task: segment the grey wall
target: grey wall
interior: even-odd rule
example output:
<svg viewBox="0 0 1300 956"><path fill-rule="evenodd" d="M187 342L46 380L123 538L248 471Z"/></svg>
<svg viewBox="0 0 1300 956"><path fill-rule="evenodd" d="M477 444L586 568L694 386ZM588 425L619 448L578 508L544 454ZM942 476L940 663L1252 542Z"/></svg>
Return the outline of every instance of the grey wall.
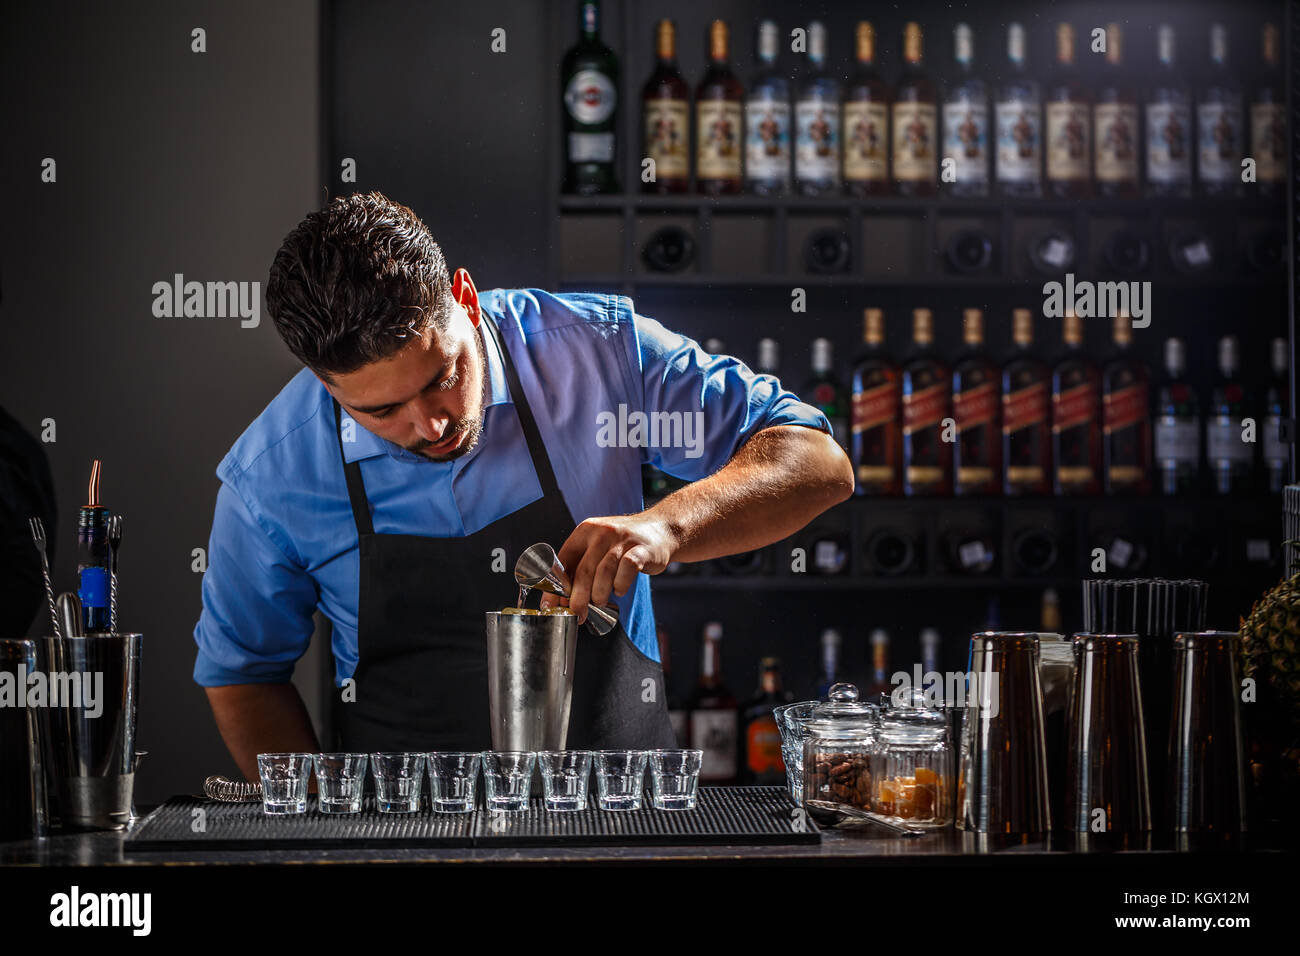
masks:
<svg viewBox="0 0 1300 956"><path fill-rule="evenodd" d="M56 420L57 442L45 445L56 481L61 520L55 588L75 590L75 519L93 457L104 459L103 503L124 516L120 614L122 627L145 634L139 746L150 751L136 793L140 802L155 802L174 792L196 792L207 773L234 772L192 671L195 650L191 633L200 609L200 575L191 571L191 548L206 547L216 489L215 465L236 437L298 368L265 316L258 328L242 328L238 319L153 318L151 285L180 271L189 279L265 282L269 262L283 237L320 199L319 4L313 0L204 0L179 4L159 1L123 4L32 2L9 6L0 40L0 71L5 97L0 165L6 203L0 240L0 402L34 434L45 417ZM191 53L190 30L206 28L207 53ZM43 158L57 160L57 183L40 182ZM303 683L314 690L316 674L308 667Z"/></svg>

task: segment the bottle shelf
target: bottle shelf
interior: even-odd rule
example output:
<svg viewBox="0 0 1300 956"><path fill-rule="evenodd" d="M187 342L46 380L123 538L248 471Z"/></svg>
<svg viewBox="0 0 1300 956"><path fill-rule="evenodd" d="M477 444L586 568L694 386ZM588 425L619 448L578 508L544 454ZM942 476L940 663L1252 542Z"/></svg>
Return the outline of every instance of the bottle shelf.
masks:
<svg viewBox="0 0 1300 956"><path fill-rule="evenodd" d="M824 513L795 535L751 554L752 566L745 570L722 569L717 562L699 562L684 574L655 576L651 585L655 592L814 591L939 591L1072 588L1084 577L1186 576L1213 579L1221 574L1266 579L1281 573L1280 495L1252 495L1238 498L1194 495L1177 497L1019 498L853 498ZM846 551L844 570L834 575L815 570L816 543L830 541ZM962 569L962 545L973 541L990 557L985 571ZM794 548L804 548L807 570L795 573L791 568ZM1107 555L1106 571L1092 570L1097 547Z"/></svg>

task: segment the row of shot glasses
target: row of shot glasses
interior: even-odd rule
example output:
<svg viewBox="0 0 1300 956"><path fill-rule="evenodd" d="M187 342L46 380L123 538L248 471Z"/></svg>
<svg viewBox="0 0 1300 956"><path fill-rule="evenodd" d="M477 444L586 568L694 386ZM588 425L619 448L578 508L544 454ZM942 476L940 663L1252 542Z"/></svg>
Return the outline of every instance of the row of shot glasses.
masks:
<svg viewBox="0 0 1300 956"><path fill-rule="evenodd" d="M642 808L646 767L651 769L652 806L664 810L690 810L696 806L702 750L604 750L592 751L329 753L277 753L257 755L265 814L293 814L306 812L309 781L314 769L317 782L317 808L324 813L359 813L368 765L375 780L375 809L388 813L417 813L426 769L430 780L430 807L437 813L466 813L476 810L478 776L482 770L486 810L516 812L528 809L534 769L541 772L545 810L560 812L587 809L591 769L596 770L598 807L602 810L636 810Z"/></svg>

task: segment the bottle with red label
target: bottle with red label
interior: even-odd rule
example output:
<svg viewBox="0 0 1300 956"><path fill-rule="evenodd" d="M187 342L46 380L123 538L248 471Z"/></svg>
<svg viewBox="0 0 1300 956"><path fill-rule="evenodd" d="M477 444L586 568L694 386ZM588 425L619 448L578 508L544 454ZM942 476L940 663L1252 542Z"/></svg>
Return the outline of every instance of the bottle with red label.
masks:
<svg viewBox="0 0 1300 956"><path fill-rule="evenodd" d="M1102 463L1100 418L1101 372L1083 351L1082 320L1070 312L1064 318L1063 337L1066 351L1052 372L1052 432L1053 486L1055 495L1100 495Z"/></svg>
<svg viewBox="0 0 1300 956"><path fill-rule="evenodd" d="M901 460L900 400L901 396L900 370L884 350L884 323L882 309L868 307L864 312L864 345L855 363L852 375L851 424L851 456L856 476L855 492L861 495L899 495L902 489Z"/></svg>
<svg viewBox="0 0 1300 956"><path fill-rule="evenodd" d="M1107 495L1148 494L1151 489L1151 432L1149 394L1149 369L1132 348L1131 320L1122 313L1115 317L1113 336L1115 352L1102 374L1103 422L1103 480Z"/></svg>
<svg viewBox="0 0 1300 956"><path fill-rule="evenodd" d="M848 447L848 404L846 391L841 381L835 376L832 344L828 339L818 338L812 342L812 375L801 393L806 401L824 413L831 425L833 436L846 451Z"/></svg>
<svg viewBox="0 0 1300 956"><path fill-rule="evenodd" d="M1164 495L1175 495L1189 493L1197 489L1201 452L1201 426L1196 392L1185 378L1186 356L1184 343L1179 338L1168 338L1165 344L1165 379L1157 390L1156 417L1154 424L1154 452L1159 490Z"/></svg>
<svg viewBox="0 0 1300 956"><path fill-rule="evenodd" d="M963 315L963 337L966 349L953 367L952 386L953 416L957 428L953 451L954 494L961 496L995 495L999 493L1001 482L1000 464L999 391L999 371L984 350L983 313L978 309L965 309Z"/></svg>
<svg viewBox="0 0 1300 956"><path fill-rule="evenodd" d="M913 311L913 350L902 371L903 492L909 496L942 496L951 494L952 443L943 440L944 419L951 417L951 381L949 368L933 353L933 318L931 310L919 307Z"/></svg>
<svg viewBox="0 0 1300 956"><path fill-rule="evenodd" d="M1013 355L1002 369L1002 429L1003 493L1009 496L1044 495L1051 489L1049 401L1049 371L1033 352L1033 329L1030 309L1013 309Z"/></svg>
<svg viewBox="0 0 1300 956"><path fill-rule="evenodd" d="M703 751L700 781L711 784L733 784L737 775L738 731L737 701L723 681L721 644L723 627L718 621L705 624L703 640L701 666L697 685L687 704L687 733L689 748Z"/></svg>
<svg viewBox="0 0 1300 956"><path fill-rule="evenodd" d="M744 781L751 785L782 785L785 781L785 769L782 757L781 738L773 711L775 707L791 702L792 696L783 690L779 660L774 657L763 657L760 662L760 683L754 697L745 704L742 713L742 737L744 749Z"/></svg>

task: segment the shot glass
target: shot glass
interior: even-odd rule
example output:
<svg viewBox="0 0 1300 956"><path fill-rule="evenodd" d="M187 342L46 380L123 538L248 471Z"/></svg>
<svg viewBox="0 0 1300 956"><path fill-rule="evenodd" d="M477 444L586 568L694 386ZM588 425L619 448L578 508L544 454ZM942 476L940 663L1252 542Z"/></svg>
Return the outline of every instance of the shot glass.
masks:
<svg viewBox="0 0 1300 956"><path fill-rule="evenodd" d="M523 811L528 808L531 780L537 757L535 752L512 752L488 751L483 753L482 758L487 809L499 811Z"/></svg>
<svg viewBox="0 0 1300 956"><path fill-rule="evenodd" d="M549 811L574 811L586 809L588 797L592 755L591 751L546 751L538 753L538 764L543 782L545 809Z"/></svg>
<svg viewBox="0 0 1300 956"><path fill-rule="evenodd" d="M663 810L690 810L696 807L699 775L702 763L702 750L657 750L649 752L649 762L652 780L652 800L655 808Z"/></svg>
<svg viewBox="0 0 1300 956"><path fill-rule="evenodd" d="M647 761L647 752L636 750L610 750L594 752L598 791L598 804L601 810L635 810L641 808L644 783L644 774Z"/></svg>
<svg viewBox="0 0 1300 956"><path fill-rule="evenodd" d="M418 812L426 758L424 753L374 753L369 756L376 785L376 808L379 812L394 813Z"/></svg>
<svg viewBox="0 0 1300 956"><path fill-rule="evenodd" d="M323 753L315 755L315 769L318 793L318 810L323 813L358 813L361 808L368 757L366 753Z"/></svg>
<svg viewBox="0 0 1300 956"><path fill-rule="evenodd" d="M428 756L428 767L431 785L430 795L432 810L442 813L457 813L472 812L475 808L477 783L481 759L481 755L476 752L430 752Z"/></svg>
<svg viewBox="0 0 1300 956"><path fill-rule="evenodd" d="M313 766L313 755L306 753L270 753L257 755L262 788L264 814L296 814L305 812L309 781Z"/></svg>

